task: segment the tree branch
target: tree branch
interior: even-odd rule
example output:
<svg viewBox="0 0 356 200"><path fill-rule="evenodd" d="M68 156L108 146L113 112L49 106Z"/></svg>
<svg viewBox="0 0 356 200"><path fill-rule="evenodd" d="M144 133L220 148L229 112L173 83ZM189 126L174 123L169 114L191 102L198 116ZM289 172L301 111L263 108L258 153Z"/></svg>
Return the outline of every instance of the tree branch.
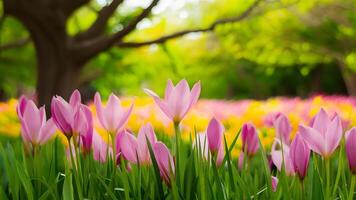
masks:
<svg viewBox="0 0 356 200"><path fill-rule="evenodd" d="M142 11L137 17L130 22L121 30L113 34L108 36L104 36L93 39L95 40L84 41L80 44L72 49L77 54L79 59L78 62L84 62L101 52L106 50L110 48L115 45L118 41L122 40L122 38L130 33L135 29L137 24L142 20L149 15L152 9L156 6L159 1L160 0L152 0L152 1L149 6Z"/></svg>
<svg viewBox="0 0 356 200"><path fill-rule="evenodd" d="M31 42L31 39L29 38L24 38L20 39L16 41L11 42L6 44L0 45L0 52L3 51L11 49L16 48L22 47Z"/></svg>
<svg viewBox="0 0 356 200"><path fill-rule="evenodd" d="M110 17L113 15L118 7L124 0L112 0L112 2L108 5L102 8L98 13L98 15L95 21L86 31L78 33L74 38L75 40L79 41L83 41L83 40L92 38L97 36L103 33L104 30Z"/></svg>
<svg viewBox="0 0 356 200"><path fill-rule="evenodd" d="M183 36L190 33L206 32L213 31L219 25L230 23L232 23L240 21L249 16L250 13L257 7L261 0L256 0L251 6L238 16L234 17L219 19L214 22L209 26L205 28L202 28L190 29L177 32L151 40L147 41L137 42L118 42L116 45L120 47L131 48L139 47L154 44L158 44L166 42L168 40Z"/></svg>

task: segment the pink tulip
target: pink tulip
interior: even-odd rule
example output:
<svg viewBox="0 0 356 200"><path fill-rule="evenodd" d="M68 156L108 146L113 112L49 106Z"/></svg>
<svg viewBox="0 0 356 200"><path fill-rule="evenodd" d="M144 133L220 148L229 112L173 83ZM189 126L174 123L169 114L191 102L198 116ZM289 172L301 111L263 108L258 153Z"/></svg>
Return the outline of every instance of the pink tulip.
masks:
<svg viewBox="0 0 356 200"><path fill-rule="evenodd" d="M25 98L27 97L22 96L19 101L19 103L17 106L17 113L21 123L21 133L24 143L30 143L34 146L35 145L42 145L47 142L56 131L56 127L52 119L46 120L46 115L44 106L39 109L37 107L33 101Z"/></svg>
<svg viewBox="0 0 356 200"><path fill-rule="evenodd" d="M63 98L59 96L53 97L51 104L51 109L52 117L54 122L61 131L65 134L67 138L71 138L74 133L74 129L73 131L75 120L75 115L77 112L81 103L81 99L80 94L78 90L75 90L71 96L68 104Z"/></svg>
<svg viewBox="0 0 356 200"><path fill-rule="evenodd" d="M207 130L207 135L208 145L210 152L214 155L220 151L221 151L220 148L223 147L224 144L222 143L223 141L224 127L221 122L214 118L212 118L209 123Z"/></svg>
<svg viewBox="0 0 356 200"><path fill-rule="evenodd" d="M173 84L169 79L166 87L164 99L161 100L158 95L149 89L145 89L145 91L148 95L152 96L155 102L160 108L166 116L174 122L179 123L190 109L198 100L200 93L201 87L199 82L194 85L191 91L190 90L187 81L183 79L175 86Z"/></svg>
<svg viewBox="0 0 356 200"><path fill-rule="evenodd" d="M305 141L313 151L326 158L330 157L331 155L339 145L342 135L342 129L341 120L337 114L331 121L326 113L322 108L315 117L313 122L312 127L301 125L299 126L299 130L301 135Z"/></svg>
<svg viewBox="0 0 356 200"><path fill-rule="evenodd" d="M108 145L102 138L98 133L94 132L93 137L93 146L92 144L94 160L96 160L103 163L106 162L107 158L107 154L108 154L107 150L109 150L109 155L112 154L112 148L108 146Z"/></svg>
<svg viewBox="0 0 356 200"><path fill-rule="evenodd" d="M103 128L104 128L110 133L116 135L117 132L123 129L127 122L130 116L133 109L133 103L128 110L124 110L118 97L113 94L110 94L107 104L103 107L101 99L99 92L95 93L94 102L95 105L98 118Z"/></svg>
<svg viewBox="0 0 356 200"><path fill-rule="evenodd" d="M309 147L304 140L300 135L301 134L297 134L292 142L290 149L290 155L295 172L296 172L301 180L303 180L306 175L306 174L308 167L310 156L310 151Z"/></svg>
<svg viewBox="0 0 356 200"><path fill-rule="evenodd" d="M78 133L79 134L80 142L80 146L82 147L83 153L89 153L92 147L93 129L93 123L92 114L88 106L84 105L81 104L75 114L74 118L73 129L74 133Z"/></svg>
<svg viewBox="0 0 356 200"><path fill-rule="evenodd" d="M280 172L282 169L282 163L284 163L284 167L286 174L286 175L290 176L295 174L295 172L292 160L290 156L290 150L288 145L283 143L283 148L281 141L278 139L276 139L272 146L272 152L271 150L272 160L274 164ZM283 154L282 151L282 147L283 149Z"/></svg>
<svg viewBox="0 0 356 200"><path fill-rule="evenodd" d="M274 176L271 177L272 185L272 191L275 192L277 191L278 182L279 182L278 178Z"/></svg>
<svg viewBox="0 0 356 200"><path fill-rule="evenodd" d="M345 135L346 139L346 144L345 144L347 159L348 159L349 167L352 173L355 174L356 174L356 137L356 127L353 127L351 130L347 131Z"/></svg>
<svg viewBox="0 0 356 200"><path fill-rule="evenodd" d="M172 185L171 184L171 177L172 179L175 175L175 167L173 159L169 151L169 150L164 143L160 142L158 142L154 144L153 149L154 153L160 172L161 177L168 186Z"/></svg>
<svg viewBox="0 0 356 200"><path fill-rule="evenodd" d="M245 153L249 156L252 156L258 151L259 145L257 131L255 127L252 123L247 123L243 125L241 133L242 141L242 148Z"/></svg>
<svg viewBox="0 0 356 200"><path fill-rule="evenodd" d="M127 132L124 132L120 142L121 151L125 159L126 159L132 163L143 165L147 165L151 164L151 160L147 143L146 138L148 139L152 146L157 142L156 136L152 127L150 123L141 127L138 134L137 139L131 134Z"/></svg>
<svg viewBox="0 0 356 200"><path fill-rule="evenodd" d="M284 114L280 114L275 120L274 122L274 126L276 131L276 137L283 141L284 143L289 144L290 142L290 134L292 130L292 128L288 119Z"/></svg>
<svg viewBox="0 0 356 200"><path fill-rule="evenodd" d="M276 119L281 113L279 112L275 112L277 113L269 113L264 117L264 121L263 121L266 126L269 127L273 127L274 125L274 123Z"/></svg>

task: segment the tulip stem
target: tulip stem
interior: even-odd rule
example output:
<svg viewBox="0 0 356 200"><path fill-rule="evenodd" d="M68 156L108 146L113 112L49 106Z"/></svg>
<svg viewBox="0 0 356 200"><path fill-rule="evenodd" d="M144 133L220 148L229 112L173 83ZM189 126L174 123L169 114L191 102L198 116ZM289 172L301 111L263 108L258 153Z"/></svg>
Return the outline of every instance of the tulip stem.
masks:
<svg viewBox="0 0 356 200"><path fill-rule="evenodd" d="M178 189L180 186L180 164L179 147L180 133L179 126L179 122L174 122L175 133L175 137L176 141L175 140L176 146L175 144L176 148L176 177Z"/></svg>
<svg viewBox="0 0 356 200"><path fill-rule="evenodd" d="M76 166L77 166L75 162L73 152L70 138L67 138L68 140L70 155L72 166L73 173L75 177L75 180L78 192L79 198L79 199L83 199L81 188L78 178L79 178L78 175L78 171L77 173Z"/></svg>
<svg viewBox="0 0 356 200"><path fill-rule="evenodd" d="M354 175L352 175L350 189L349 193L348 200L352 200L353 198L355 184L356 180L356 176Z"/></svg>
<svg viewBox="0 0 356 200"><path fill-rule="evenodd" d="M326 166L326 190L325 197L327 197L323 199L329 199L330 197L330 160L328 157L325 161L327 162L325 162Z"/></svg>

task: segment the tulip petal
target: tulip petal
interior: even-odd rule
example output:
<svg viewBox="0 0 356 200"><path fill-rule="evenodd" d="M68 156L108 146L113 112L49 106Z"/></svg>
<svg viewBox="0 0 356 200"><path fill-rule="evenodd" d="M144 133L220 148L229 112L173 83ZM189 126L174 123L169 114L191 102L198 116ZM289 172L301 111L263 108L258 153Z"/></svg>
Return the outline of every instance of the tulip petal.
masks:
<svg viewBox="0 0 356 200"><path fill-rule="evenodd" d="M124 128L129 119L133 109L134 105L134 103L132 103L130 107L123 113L117 127L116 126L116 130L120 131L121 130Z"/></svg>
<svg viewBox="0 0 356 200"><path fill-rule="evenodd" d="M178 120L181 120L182 119L189 108L190 104L190 95L189 86L186 80L184 79L178 83L171 93L170 97L169 95L168 103L169 109L170 107L173 112L172 113L174 118L178 118Z"/></svg>
<svg viewBox="0 0 356 200"><path fill-rule="evenodd" d="M313 123L312 127L317 130L324 136L326 132L327 128L327 126L330 122L328 115L324 109L322 108L315 117Z"/></svg>
<svg viewBox="0 0 356 200"><path fill-rule="evenodd" d="M157 141L157 139L152 126L150 125L152 124L146 124L140 128L137 138L138 148L138 152L140 160L143 164L149 164L151 161L146 138L146 136L152 147Z"/></svg>
<svg viewBox="0 0 356 200"><path fill-rule="evenodd" d="M153 148L155 157L157 161L158 167L159 167L161 176L165 181L168 185L170 182L170 176L171 172L173 175L175 172L175 168L174 164L173 159L168 149L165 144L161 142L157 142L154 146Z"/></svg>
<svg viewBox="0 0 356 200"><path fill-rule="evenodd" d="M137 164L138 148L138 144L136 138L131 134L127 132L123 132L122 135L120 143L121 151L125 159L126 159L130 162Z"/></svg>
<svg viewBox="0 0 356 200"><path fill-rule="evenodd" d="M72 107L73 109L77 109L76 108L81 102L81 95L79 91L80 90L75 89L77 90L74 90L70 98L69 103Z"/></svg>
<svg viewBox="0 0 356 200"><path fill-rule="evenodd" d="M333 119L333 121L328 125L327 130L325 135L326 143L326 150L328 154L329 154L333 153L338 146L341 140L342 136L342 126L340 118L338 116Z"/></svg>
<svg viewBox="0 0 356 200"><path fill-rule="evenodd" d="M275 121L274 125L276 130L277 138L281 139L281 140L287 144L289 144L290 138L290 133L292 129L292 128L288 119L284 114L282 114L278 116L278 117Z"/></svg>
<svg viewBox="0 0 356 200"><path fill-rule="evenodd" d="M40 113L33 101L29 101L26 106L23 117L24 123L26 123L28 131L28 135L30 136L32 141L36 140L39 134L41 127L41 120Z"/></svg>
<svg viewBox="0 0 356 200"><path fill-rule="evenodd" d="M350 169L354 175L356 172L356 155L355 157L356 151L356 129L354 126L351 130L347 131L345 135L346 139L345 148L348 161Z"/></svg>
<svg viewBox="0 0 356 200"><path fill-rule="evenodd" d="M94 97L94 102L96 109L97 116L99 120L99 121L103 127L104 129L108 130L108 125L106 121L106 118L104 116L104 111L100 95L97 91Z"/></svg>
<svg viewBox="0 0 356 200"><path fill-rule="evenodd" d="M24 116L23 115L28 99L23 95L22 95L19 100L19 102L16 108L17 114L20 119Z"/></svg>
<svg viewBox="0 0 356 200"><path fill-rule="evenodd" d="M38 143L42 145L43 144L44 144L53 136L57 129L57 128L51 117L42 127L40 131L40 134L38 139Z"/></svg>
<svg viewBox="0 0 356 200"><path fill-rule="evenodd" d="M174 86L171 80L169 79L167 82L167 87L166 85L164 100L167 101L168 101L169 97L170 96L172 91L173 91L174 87ZM155 96L157 96L156 94Z"/></svg>
<svg viewBox="0 0 356 200"><path fill-rule="evenodd" d="M300 125L299 128L300 133L304 140L309 146L312 150L320 155L324 155L326 149L325 148L324 139L320 133L312 128L307 126Z"/></svg>
<svg viewBox="0 0 356 200"><path fill-rule="evenodd" d="M223 135L224 129L223 125L216 119L214 118L212 118L209 123L207 130L207 134L208 146L210 150L212 153L216 153L219 149L222 142Z"/></svg>
<svg viewBox="0 0 356 200"><path fill-rule="evenodd" d="M113 131L116 133L120 120L120 119L122 112L121 103L118 97L113 94L111 94L107 102L106 107L102 110L104 111L103 114L106 120L108 126L108 130Z"/></svg>

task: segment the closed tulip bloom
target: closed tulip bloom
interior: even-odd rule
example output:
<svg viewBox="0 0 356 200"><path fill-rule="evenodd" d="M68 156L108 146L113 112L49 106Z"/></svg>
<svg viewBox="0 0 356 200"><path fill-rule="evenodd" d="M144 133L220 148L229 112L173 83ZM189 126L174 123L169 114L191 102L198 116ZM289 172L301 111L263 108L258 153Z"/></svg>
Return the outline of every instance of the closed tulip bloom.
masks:
<svg viewBox="0 0 356 200"><path fill-rule="evenodd" d="M70 99L69 103L64 100L63 98L59 96L53 97L51 104L51 109L52 117L54 122L61 131L65 134L67 138L71 138L74 133L74 129L73 131L75 120L75 115L78 110L80 105L81 105L81 99L80 94L78 90L75 90L71 96Z"/></svg>
<svg viewBox="0 0 356 200"><path fill-rule="evenodd" d="M275 192L277 191L278 182L279 182L278 178L274 176L272 176L271 179L272 183L271 181L272 185L272 191Z"/></svg>
<svg viewBox="0 0 356 200"><path fill-rule="evenodd" d="M145 89L145 92L153 98L155 102L160 108L165 115L174 122L179 123L184 117L190 109L198 100L200 93L201 89L200 82L197 82L193 87L191 91L190 90L187 81L183 79L175 86L173 84L169 79L166 87L164 99L160 99L158 95L151 90Z"/></svg>
<svg viewBox="0 0 356 200"><path fill-rule="evenodd" d="M252 123L247 123L245 124L244 124L241 131L242 143L242 148L243 150L248 156L252 156L258 151L259 145L257 131L255 127Z"/></svg>
<svg viewBox="0 0 356 200"><path fill-rule="evenodd" d="M47 142L56 131L56 127L52 119L46 120L46 115L44 106L38 109L34 102L25 98L26 97L21 97L18 105L17 106L17 113L21 123L21 134L24 142L29 143L33 145L42 145Z"/></svg>
<svg viewBox="0 0 356 200"><path fill-rule="evenodd" d="M276 137L283 141L284 143L289 144L290 142L290 134L292 130L292 128L288 119L284 114L280 114L275 120L274 122L274 126L276 131Z"/></svg>
<svg viewBox="0 0 356 200"><path fill-rule="evenodd" d="M339 145L342 135L342 127L341 120L337 114L331 121L325 111L322 108L315 117L313 122L312 127L301 125L299 127L299 131L301 135L305 141L313 151L326 158L330 157L331 155Z"/></svg>
<svg viewBox="0 0 356 200"><path fill-rule="evenodd" d="M353 127L351 130L347 131L345 135L346 139L346 144L345 144L347 159L348 159L349 167L352 173L355 174L356 174L356 127Z"/></svg>
<svg viewBox="0 0 356 200"><path fill-rule="evenodd" d="M274 164L280 172L282 169L282 163L284 163L284 167L286 174L286 175L290 176L295 174L294 166L292 160L290 156L290 149L288 145L284 143L282 148L282 144L280 140L276 139L272 146L271 157L272 155L272 160ZM282 154L282 150L283 148L283 152Z"/></svg>
<svg viewBox="0 0 356 200"><path fill-rule="evenodd" d="M310 156L310 151L309 147L302 137L298 134L297 134L292 142L290 149L290 155L294 168L295 171L298 175L301 180L303 180L306 175L306 174L308 167Z"/></svg>
<svg viewBox="0 0 356 200"><path fill-rule="evenodd" d="M214 118L212 118L209 123L207 130L207 135L208 145L210 152L214 155L218 153L218 151L221 151L220 148L223 147L222 141L223 142L224 127L221 122Z"/></svg>
<svg viewBox="0 0 356 200"><path fill-rule="evenodd" d="M169 150L164 143L160 142L158 142L154 144L153 149L156 160L160 171L160 175L164 182L169 186L171 185L171 177L172 179L175 175L175 167L173 158L170 153Z"/></svg>
<svg viewBox="0 0 356 200"><path fill-rule="evenodd" d="M127 109L126 110L121 106L121 102L119 98L115 95L111 93L105 107L102 103L101 98L99 93L96 93L94 98L94 102L96 109L97 115L100 123L105 130L114 135L119 131L123 129L127 122L130 116L133 109L133 104Z"/></svg>
<svg viewBox="0 0 356 200"><path fill-rule="evenodd" d="M109 150L109 154L112 154L112 148L108 146L108 145L102 138L98 133L94 132L93 135L93 142L92 146L93 150L93 154L94 160L96 160L103 163L106 162L108 153L107 151Z"/></svg>
<svg viewBox="0 0 356 200"><path fill-rule="evenodd" d="M80 139L80 146L82 147L83 153L87 153L91 150L93 134L93 123L92 114L88 106L80 104L78 109L74 117L73 129L74 133L77 133Z"/></svg>
<svg viewBox="0 0 356 200"><path fill-rule="evenodd" d="M137 138L136 138L131 134L128 132L124 132L120 141L120 143L121 151L125 159L126 159L132 163L136 164L138 163L141 165L147 165L151 164L151 160L147 143L146 136L152 146L157 142L156 136L152 127L150 123L146 125L142 126L139 131Z"/></svg>

